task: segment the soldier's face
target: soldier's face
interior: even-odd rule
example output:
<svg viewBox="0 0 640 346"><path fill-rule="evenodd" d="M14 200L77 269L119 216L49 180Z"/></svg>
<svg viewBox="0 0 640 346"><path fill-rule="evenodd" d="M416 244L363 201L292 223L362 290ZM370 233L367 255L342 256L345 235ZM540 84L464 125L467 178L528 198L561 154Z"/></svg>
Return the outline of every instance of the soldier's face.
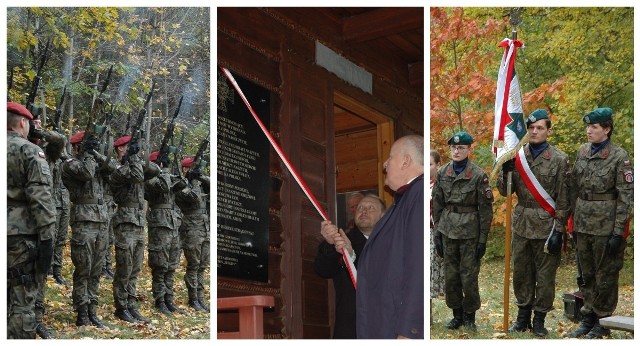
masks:
<svg viewBox="0 0 640 346"><path fill-rule="evenodd" d="M123 155L124 155L128 148L128 144L124 144L126 145L123 145L116 147L118 155L121 159Z"/></svg>
<svg viewBox="0 0 640 346"><path fill-rule="evenodd" d="M30 124L28 119L26 117L20 116L20 121L19 125L17 129L14 129L14 131L18 132L21 136L22 137L26 139L28 136Z"/></svg>
<svg viewBox="0 0 640 346"><path fill-rule="evenodd" d="M547 128L546 120L542 119L530 124L528 127L529 139L529 143L533 144L537 144L544 143L551 134L551 129Z"/></svg>
<svg viewBox="0 0 640 346"><path fill-rule="evenodd" d="M594 143L595 144L600 143L607 139L610 128L604 128L599 124L589 124L586 129L588 142Z"/></svg>
<svg viewBox="0 0 640 346"><path fill-rule="evenodd" d="M457 162L465 160L469 155L472 150L470 145L463 145L457 144L459 145L450 145L451 153L452 160Z"/></svg>

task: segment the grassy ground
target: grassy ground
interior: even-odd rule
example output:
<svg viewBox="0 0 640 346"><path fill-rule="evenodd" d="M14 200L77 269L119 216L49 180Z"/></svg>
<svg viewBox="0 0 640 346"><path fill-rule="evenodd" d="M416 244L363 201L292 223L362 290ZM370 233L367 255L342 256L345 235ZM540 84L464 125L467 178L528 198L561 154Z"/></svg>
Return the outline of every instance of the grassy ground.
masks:
<svg viewBox="0 0 640 346"><path fill-rule="evenodd" d="M504 334L503 329L503 301L504 261L500 259L494 259L483 262L480 271L479 283L482 306L476 313L477 332L471 332L463 327L453 331L446 329L446 325L452 317L451 310L446 307L444 298L431 300L431 318L430 335L431 339L531 339L536 337L530 332ZM575 253L570 253L564 256L557 274L556 298L554 302L554 310L547 314L545 326L549 331L548 339L561 339L566 334L576 329L578 324L570 321L564 314L563 294L576 291ZM619 300L615 314L630 316L634 315L633 297L634 293L633 282L633 258L628 255L620 275ZM510 286L509 326L513 323L517 314L517 308L513 291L513 286ZM625 332L612 330L611 339L633 339L633 334Z"/></svg>
<svg viewBox="0 0 640 346"><path fill-rule="evenodd" d="M145 258L142 271L137 281L138 303L138 308L142 315L153 320L150 324L137 323L133 324L117 319L113 314L115 310L113 303L112 280L101 277L99 297L98 316L109 329L99 329L95 327L77 327L75 324L77 313L73 310L71 298L72 287L59 285L49 276L48 285L45 298L46 312L44 322L56 339L210 339L210 312L197 312L188 306L188 299L183 278L186 265L186 261L182 255L182 262L175 275L175 303L187 313L183 315L177 313L174 318L169 318L157 311L154 306L154 301L151 292L151 275L145 252ZM63 267L63 276L71 284L73 265L70 258L70 249L66 246ZM205 274L207 291L204 296L209 296L209 275Z"/></svg>

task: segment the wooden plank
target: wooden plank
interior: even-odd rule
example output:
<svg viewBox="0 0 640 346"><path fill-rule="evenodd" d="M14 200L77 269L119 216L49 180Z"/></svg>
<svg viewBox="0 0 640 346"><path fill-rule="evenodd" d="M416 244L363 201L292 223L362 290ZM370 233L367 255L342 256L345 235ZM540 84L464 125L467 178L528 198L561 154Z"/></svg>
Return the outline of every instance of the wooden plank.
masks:
<svg viewBox="0 0 640 346"><path fill-rule="evenodd" d="M423 8L382 8L346 18L343 21L343 36L346 41L356 42L360 42L387 36L397 33L401 33L409 30L423 28L424 22L424 12Z"/></svg>
<svg viewBox="0 0 640 346"><path fill-rule="evenodd" d="M630 332L634 332L634 318L626 316L609 316L611 317L600 318L600 323L603 327L611 329L621 330Z"/></svg>

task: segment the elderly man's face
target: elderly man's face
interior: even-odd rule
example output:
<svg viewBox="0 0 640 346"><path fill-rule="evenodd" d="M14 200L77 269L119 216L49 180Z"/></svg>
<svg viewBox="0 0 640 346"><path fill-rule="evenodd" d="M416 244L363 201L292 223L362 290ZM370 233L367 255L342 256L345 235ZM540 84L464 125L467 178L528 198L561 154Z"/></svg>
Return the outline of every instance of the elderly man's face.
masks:
<svg viewBox="0 0 640 346"><path fill-rule="evenodd" d="M395 191L402 186L407 183L404 179L402 169L406 162L405 155L402 151L402 143L397 141L393 144L389 154L389 158L385 161L383 166L385 171L385 185L389 186L393 191Z"/></svg>

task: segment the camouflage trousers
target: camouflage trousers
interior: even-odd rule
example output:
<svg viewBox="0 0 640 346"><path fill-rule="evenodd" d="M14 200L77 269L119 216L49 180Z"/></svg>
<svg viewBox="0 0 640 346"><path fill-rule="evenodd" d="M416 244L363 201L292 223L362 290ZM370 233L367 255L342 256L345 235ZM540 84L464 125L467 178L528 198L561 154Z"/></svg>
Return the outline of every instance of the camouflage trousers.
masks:
<svg viewBox="0 0 640 346"><path fill-rule="evenodd" d="M577 243L576 248L581 268L584 285L581 289L584 295L584 304L580 311L583 315L593 312L600 317L612 315L616 308L618 300L618 293L619 273L623 266L624 252L626 245L626 241L617 254L613 257L607 254L607 248L609 236L599 236L579 233L577 237Z"/></svg>
<svg viewBox="0 0 640 346"><path fill-rule="evenodd" d="M37 286L35 280L35 268L36 236L7 236L7 263L8 267L7 280L8 285L7 334L7 339L35 339L36 333L36 323L34 310L37 291Z"/></svg>
<svg viewBox="0 0 640 346"><path fill-rule="evenodd" d="M553 303L555 296L555 286L556 274L561 258L560 254L555 255L544 253L544 245L547 239L528 239L513 233L512 243L513 273L513 287L516 300L516 304L520 307L531 306L534 311L543 312L548 312L553 310Z"/></svg>
<svg viewBox="0 0 640 346"><path fill-rule="evenodd" d="M180 248L180 241L178 231L165 227L149 228L148 242L148 262L152 272L152 291L154 300L162 298L166 295L173 296L174 280L174 275L179 263L181 253Z"/></svg>
<svg viewBox="0 0 640 346"><path fill-rule="evenodd" d="M72 298L74 309L77 310L81 306L87 305L93 302L97 302L100 276L104 261L104 252L106 251L107 229L107 222L100 222L77 221L72 224L71 242L71 257L74 265Z"/></svg>
<svg viewBox="0 0 640 346"><path fill-rule="evenodd" d="M115 256L116 264L113 283L114 306L119 309L136 306L136 289L137 279L142 267L145 247L144 240L144 228L130 223L121 223L114 226L114 234Z"/></svg>
<svg viewBox="0 0 640 346"><path fill-rule="evenodd" d="M208 236L208 232L204 229L189 229L181 228L180 233L180 239L187 263L186 272L184 278L188 293L189 299L198 298L204 298L205 286L204 288L205 272L209 267L210 255L210 240Z"/></svg>
<svg viewBox="0 0 640 346"><path fill-rule="evenodd" d="M112 220L113 216L117 210L117 205L113 201L107 202L109 206L109 210L108 233L108 241L107 250L105 255L105 259L104 268L112 269L112 253L114 242L114 229Z"/></svg>
<svg viewBox="0 0 640 346"><path fill-rule="evenodd" d="M443 236L445 279L445 296L447 306L452 309L456 309L463 308L464 313L472 313L479 309L481 304L479 292L478 278L480 267L480 261L475 259L475 253L477 245L477 239L451 239L444 235Z"/></svg>
<svg viewBox="0 0 640 346"><path fill-rule="evenodd" d="M56 230L55 243L54 256L52 266L54 268L61 268L63 260L63 251L66 244L69 225L70 220L69 209L57 208L56 223Z"/></svg>

